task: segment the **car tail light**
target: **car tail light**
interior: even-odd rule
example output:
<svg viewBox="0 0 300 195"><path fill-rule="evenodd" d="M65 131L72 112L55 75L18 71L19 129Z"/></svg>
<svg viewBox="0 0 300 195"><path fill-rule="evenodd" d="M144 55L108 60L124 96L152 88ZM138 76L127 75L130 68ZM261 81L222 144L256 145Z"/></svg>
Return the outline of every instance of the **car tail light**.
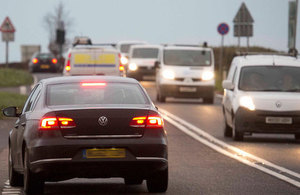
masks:
<svg viewBox="0 0 300 195"><path fill-rule="evenodd" d="M33 58L32 61L33 64L37 64L39 60L37 58Z"/></svg>
<svg viewBox="0 0 300 195"><path fill-rule="evenodd" d="M132 127L138 127L155 128L162 128L164 125L163 118L157 115L155 116L149 115L151 116L147 116L135 117L131 120L130 125Z"/></svg>
<svg viewBox="0 0 300 195"><path fill-rule="evenodd" d="M56 58L53 58L52 61L53 64L56 64L58 62Z"/></svg>
<svg viewBox="0 0 300 195"><path fill-rule="evenodd" d="M106 83L100 82L82 82L81 85L83 87L97 87L106 86Z"/></svg>
<svg viewBox="0 0 300 195"><path fill-rule="evenodd" d="M119 71L121 71L121 72L125 70L123 69L125 69L123 65L120 64L119 67Z"/></svg>
<svg viewBox="0 0 300 195"><path fill-rule="evenodd" d="M68 73L71 69L70 64L71 54L72 53L69 53L66 66L65 65L65 69Z"/></svg>
<svg viewBox="0 0 300 195"><path fill-rule="evenodd" d="M146 125L146 121L147 117L145 116L141 116L143 117L135 117L131 120L130 125L132 127L145 127Z"/></svg>
<svg viewBox="0 0 300 195"><path fill-rule="evenodd" d="M56 130L60 129L73 128L77 126L72 118L58 117L46 117L41 119L39 129L42 130Z"/></svg>

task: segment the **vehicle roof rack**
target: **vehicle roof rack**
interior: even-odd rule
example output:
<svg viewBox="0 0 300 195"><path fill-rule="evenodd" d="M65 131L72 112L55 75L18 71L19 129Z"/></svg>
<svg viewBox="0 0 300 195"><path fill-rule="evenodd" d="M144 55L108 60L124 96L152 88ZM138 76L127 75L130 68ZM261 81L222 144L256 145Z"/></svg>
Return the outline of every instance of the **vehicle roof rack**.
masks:
<svg viewBox="0 0 300 195"><path fill-rule="evenodd" d="M74 39L74 40L72 44L74 48L76 45L92 45L92 42L90 38L85 36L76 36Z"/></svg>
<svg viewBox="0 0 300 195"><path fill-rule="evenodd" d="M245 52L237 51L235 54L235 56L243 56L245 57L251 55L274 55L285 56L296 57L296 58L298 57L290 53L282 52Z"/></svg>

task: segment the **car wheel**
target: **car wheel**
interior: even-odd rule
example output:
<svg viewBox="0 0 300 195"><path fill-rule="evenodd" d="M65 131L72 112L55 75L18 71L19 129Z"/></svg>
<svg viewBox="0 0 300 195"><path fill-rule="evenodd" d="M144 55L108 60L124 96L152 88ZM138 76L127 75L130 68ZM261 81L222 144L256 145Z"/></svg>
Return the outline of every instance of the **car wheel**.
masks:
<svg viewBox="0 0 300 195"><path fill-rule="evenodd" d="M20 174L14 170L13 166L13 162L11 150L11 148L9 145L9 155L8 157L9 161L8 165L9 163L9 182L11 186L23 186L23 175Z"/></svg>
<svg viewBox="0 0 300 195"><path fill-rule="evenodd" d="M142 184L143 180L144 179L134 178L124 178L124 181L126 185L138 185Z"/></svg>
<svg viewBox="0 0 300 195"><path fill-rule="evenodd" d="M166 170L159 171L157 172L145 181L147 181L147 187L148 191L153 193L160 192L165 192L167 190L168 184L168 168L164 169Z"/></svg>
<svg viewBox="0 0 300 195"><path fill-rule="evenodd" d="M244 135L244 133L240 131L238 131L238 130L235 123L236 123L235 120L235 118L233 118L233 125L232 132L232 136L235 141L243 141Z"/></svg>
<svg viewBox="0 0 300 195"><path fill-rule="evenodd" d="M204 98L203 100L203 103L208 104L213 104L214 102L214 98L212 97L208 98Z"/></svg>
<svg viewBox="0 0 300 195"><path fill-rule="evenodd" d="M224 121L225 125L224 130L224 136L227 137L232 137L233 132L231 131L233 131L231 127L227 124L227 121L224 114Z"/></svg>
<svg viewBox="0 0 300 195"><path fill-rule="evenodd" d="M24 157L25 155L24 162L24 191L28 194L43 193L44 181L39 178L38 177L38 176L30 171L29 162L29 155L27 150L25 150L25 152Z"/></svg>
<svg viewBox="0 0 300 195"><path fill-rule="evenodd" d="M166 102L166 97L161 95L158 91L157 96L158 103L159 102Z"/></svg>
<svg viewBox="0 0 300 195"><path fill-rule="evenodd" d="M295 133L294 135L296 140L300 140L300 133Z"/></svg>

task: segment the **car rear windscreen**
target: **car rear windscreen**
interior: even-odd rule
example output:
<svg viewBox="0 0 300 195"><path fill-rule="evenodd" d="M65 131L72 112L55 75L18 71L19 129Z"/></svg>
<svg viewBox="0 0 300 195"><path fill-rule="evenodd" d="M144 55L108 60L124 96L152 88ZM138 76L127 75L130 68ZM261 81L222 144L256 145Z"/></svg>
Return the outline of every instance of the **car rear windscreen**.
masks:
<svg viewBox="0 0 300 195"><path fill-rule="evenodd" d="M40 59L50 59L54 58L53 54L47 53L41 53L36 56Z"/></svg>
<svg viewBox="0 0 300 195"><path fill-rule="evenodd" d="M47 106L64 105L89 105L118 104L150 104L144 93L142 89L138 84L120 83L107 83L83 82L81 83L73 83L59 84L49 85L47 88Z"/></svg>
<svg viewBox="0 0 300 195"><path fill-rule="evenodd" d="M156 48L135 48L134 50L133 48L132 58L158 58L158 49Z"/></svg>
<svg viewBox="0 0 300 195"><path fill-rule="evenodd" d="M300 92L300 67L280 66L246 66L241 69L240 77L239 82L239 89L246 91L271 91L294 92Z"/></svg>
<svg viewBox="0 0 300 195"><path fill-rule="evenodd" d="M210 51L198 50L179 50L165 49L164 52L164 63L165 65L190 66L207 66L211 65L211 53Z"/></svg>

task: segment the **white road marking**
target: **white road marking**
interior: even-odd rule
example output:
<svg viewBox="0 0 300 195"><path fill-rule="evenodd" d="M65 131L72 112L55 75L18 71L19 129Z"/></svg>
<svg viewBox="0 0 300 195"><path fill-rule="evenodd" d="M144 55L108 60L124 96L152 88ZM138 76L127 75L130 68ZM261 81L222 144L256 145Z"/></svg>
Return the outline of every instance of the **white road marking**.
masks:
<svg viewBox="0 0 300 195"><path fill-rule="evenodd" d="M300 174L280 166L274 164L261 158L257 157L242 150L236 147L230 145L214 137L197 127L168 112L160 108L158 109L162 114L164 119L188 135L216 151L229 157L237 160L247 165L255 168L275 177L276 177L297 187L300 188Z"/></svg>
<svg viewBox="0 0 300 195"><path fill-rule="evenodd" d="M13 195L11 194L16 195L21 195L23 192L21 187L14 187L10 186L8 179L5 183L4 187L2 191L2 195L8 194Z"/></svg>

